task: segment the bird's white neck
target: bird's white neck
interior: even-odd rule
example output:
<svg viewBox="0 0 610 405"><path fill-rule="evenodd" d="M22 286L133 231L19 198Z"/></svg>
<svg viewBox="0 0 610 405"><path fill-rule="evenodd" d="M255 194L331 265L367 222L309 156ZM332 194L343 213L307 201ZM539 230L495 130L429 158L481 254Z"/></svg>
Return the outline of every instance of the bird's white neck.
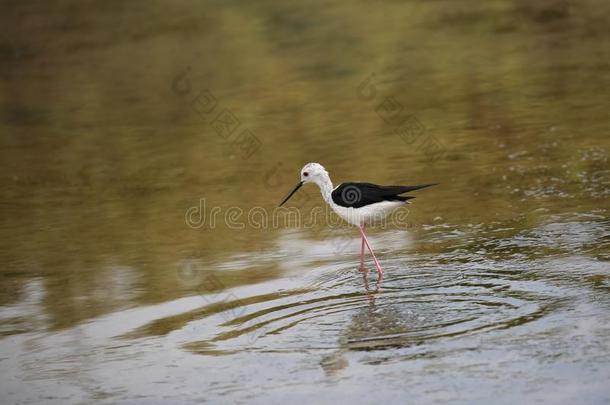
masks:
<svg viewBox="0 0 610 405"><path fill-rule="evenodd" d="M323 198L328 204L333 205L332 197L331 194L333 190L333 185L331 180L327 173L320 180L315 183L318 184Z"/></svg>

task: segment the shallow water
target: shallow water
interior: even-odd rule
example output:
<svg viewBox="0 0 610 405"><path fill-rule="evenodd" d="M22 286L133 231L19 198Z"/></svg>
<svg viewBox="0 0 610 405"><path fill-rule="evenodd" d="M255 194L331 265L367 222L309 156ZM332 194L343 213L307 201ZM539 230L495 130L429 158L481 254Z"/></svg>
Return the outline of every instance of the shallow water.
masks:
<svg viewBox="0 0 610 405"><path fill-rule="evenodd" d="M314 397L317 403L387 401L405 403L608 403L610 399L610 220L607 207L610 194L608 95L610 76L607 2L590 0L577 4L546 0L533 5L522 1L359 4L336 2L295 7L266 2L150 3L6 3L1 14L0 79L1 204L0 391L5 403L282 403ZM367 273L358 272L359 233L325 211L316 186L304 187L288 205L298 208L291 218L273 209L297 182L300 167L309 160L324 163L334 181L365 180L380 183L441 183L436 187L415 192L414 203L369 232L387 274L380 281L369 258ZM239 124L232 133L214 120L227 110Z"/></svg>

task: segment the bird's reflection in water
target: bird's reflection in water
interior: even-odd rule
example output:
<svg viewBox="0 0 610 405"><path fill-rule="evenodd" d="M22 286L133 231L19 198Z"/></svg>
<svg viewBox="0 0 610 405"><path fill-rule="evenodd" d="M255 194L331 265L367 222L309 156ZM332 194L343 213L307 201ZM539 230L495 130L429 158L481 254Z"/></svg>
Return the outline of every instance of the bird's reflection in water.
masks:
<svg viewBox="0 0 610 405"><path fill-rule="evenodd" d="M329 378L337 378L341 371L347 367L349 363L344 354L350 347L349 343L354 339L362 338L363 335L368 336L369 333L375 334L379 333L378 327L373 327L372 329L362 328L366 325L376 325L379 323L374 319L378 317L376 305L376 296L380 292L383 279L383 274L379 274L373 285L370 284L368 270L361 270L364 289L368 302L366 310L358 312L352 319L352 323L348 327L345 332L338 340L338 349L323 357L320 362L320 365Z"/></svg>
<svg viewBox="0 0 610 405"><path fill-rule="evenodd" d="M375 309L375 300L376 300L375 296L379 293L381 285L383 281L383 273L379 273L376 282L375 280L374 288L371 288L368 277L368 272L365 268L362 272L363 284L370 304L369 306L369 310L374 311Z"/></svg>

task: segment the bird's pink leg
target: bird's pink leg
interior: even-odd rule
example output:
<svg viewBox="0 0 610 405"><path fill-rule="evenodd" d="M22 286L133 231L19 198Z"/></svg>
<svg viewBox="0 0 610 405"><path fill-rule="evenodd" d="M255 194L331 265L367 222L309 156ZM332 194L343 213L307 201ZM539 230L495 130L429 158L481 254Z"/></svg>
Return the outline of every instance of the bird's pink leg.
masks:
<svg viewBox="0 0 610 405"><path fill-rule="evenodd" d="M364 227L359 227L363 240L368 248L373 258L378 272L380 276L383 276L383 271L367 239L364 231Z"/></svg>
<svg viewBox="0 0 610 405"><path fill-rule="evenodd" d="M364 263L364 254L365 242L364 237L361 237L361 246L360 265L360 271L364 271L365 270ZM364 229L364 225L363 224L362 229Z"/></svg>

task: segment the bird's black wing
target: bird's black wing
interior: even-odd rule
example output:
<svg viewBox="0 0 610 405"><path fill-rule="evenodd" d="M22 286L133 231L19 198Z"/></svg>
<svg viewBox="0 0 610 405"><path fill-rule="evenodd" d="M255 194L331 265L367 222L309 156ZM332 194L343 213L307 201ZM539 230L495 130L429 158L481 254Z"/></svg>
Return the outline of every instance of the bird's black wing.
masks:
<svg viewBox="0 0 610 405"><path fill-rule="evenodd" d="M368 205L384 201L404 201L415 197L409 196L401 196L400 194L420 189L434 185L435 184L428 184L413 186L381 186L370 183L354 182L343 183L334 189L331 195L333 201L340 206L358 208Z"/></svg>

